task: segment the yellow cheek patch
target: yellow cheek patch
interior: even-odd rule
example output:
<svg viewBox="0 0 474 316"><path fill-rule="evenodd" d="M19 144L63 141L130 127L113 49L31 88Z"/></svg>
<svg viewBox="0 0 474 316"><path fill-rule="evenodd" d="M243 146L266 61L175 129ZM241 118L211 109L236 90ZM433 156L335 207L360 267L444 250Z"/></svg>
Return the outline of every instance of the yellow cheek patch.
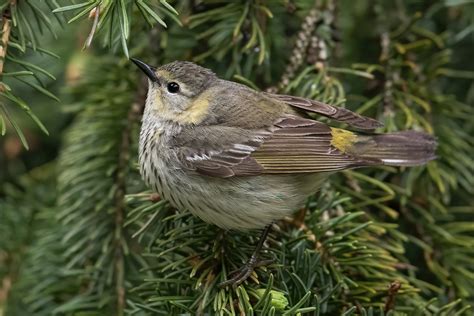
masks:
<svg viewBox="0 0 474 316"><path fill-rule="evenodd" d="M161 93L160 89L156 89L156 93L154 96L154 102L153 107L159 114L162 118L176 122L180 124L197 124L201 122L206 116L208 114L210 93L206 91L200 94L196 99L192 101L191 105L186 109L180 112L178 109L173 109L168 106L163 102ZM165 71L159 71L158 74L161 78L169 78L169 73Z"/></svg>
<svg viewBox="0 0 474 316"><path fill-rule="evenodd" d="M175 117L177 122L183 124L198 124L204 119L208 112L209 106L209 101L206 93L204 93L195 100L192 103L190 107Z"/></svg>
<svg viewBox="0 0 474 316"><path fill-rule="evenodd" d="M331 128L331 136L332 134L331 145L333 146L339 150L344 153L348 151L353 145L356 141L357 139L357 135L349 131L337 128Z"/></svg>

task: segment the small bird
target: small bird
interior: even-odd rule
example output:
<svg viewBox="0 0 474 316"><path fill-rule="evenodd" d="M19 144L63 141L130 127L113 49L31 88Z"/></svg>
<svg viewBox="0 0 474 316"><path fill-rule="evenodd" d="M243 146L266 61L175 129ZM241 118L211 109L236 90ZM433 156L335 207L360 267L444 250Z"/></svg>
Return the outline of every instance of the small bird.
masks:
<svg viewBox="0 0 474 316"><path fill-rule="evenodd" d="M242 84L220 79L210 70L187 61L176 61L157 68L136 59L130 59L147 75L149 84L139 141L139 158L140 172L146 184L177 208L188 210L205 221L225 229L244 230L265 228L254 253L238 274L220 285L237 285L245 281L258 264L258 254L268 233L271 223L291 214L304 205L307 198L316 192L331 173L350 168L384 165L399 166L414 166L423 164L435 158L436 141L433 136L418 131L405 131L386 134L375 134L370 131L382 125L378 121L355 113L346 109L299 97L266 93L254 90ZM316 113L346 124L350 127L367 131L360 133L333 127L310 118L308 112Z"/></svg>

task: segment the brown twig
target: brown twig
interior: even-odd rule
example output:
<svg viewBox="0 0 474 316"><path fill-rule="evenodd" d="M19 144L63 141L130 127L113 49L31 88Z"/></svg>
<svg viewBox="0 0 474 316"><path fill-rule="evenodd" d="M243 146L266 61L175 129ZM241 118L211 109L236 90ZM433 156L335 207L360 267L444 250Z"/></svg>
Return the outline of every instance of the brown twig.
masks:
<svg viewBox="0 0 474 316"><path fill-rule="evenodd" d="M89 34L86 40L84 45L84 49L85 49L89 48L91 44L97 29L98 24L100 15L100 6L97 6L93 9L92 9L89 15L89 18L94 18L93 21L93 23Z"/></svg>
<svg viewBox="0 0 474 316"><path fill-rule="evenodd" d="M3 20L2 31L1 43L0 50L0 75L3 74L4 62L6 56L9 39L11 30L11 20L4 15L2 19Z"/></svg>
<svg viewBox="0 0 474 316"><path fill-rule="evenodd" d="M142 102L146 95L145 87L141 84L137 91L136 99L133 103L127 115L126 125L122 131L121 138L117 172L115 181L117 185L117 189L115 193L115 204L116 208L115 219L115 254L116 281L117 311L116 315L123 315L125 308L126 291L124 281L125 266L123 249L122 245L124 233L123 230L123 225L125 214L126 204L125 206L126 183L125 179L127 174L130 157L131 132L134 125L137 122L142 111L144 102Z"/></svg>
<svg viewBox="0 0 474 316"><path fill-rule="evenodd" d="M130 128L128 123L122 132L121 139L121 144L119 156L117 177L116 177L117 189L115 193L115 239L114 243L115 249L115 281L117 300L117 305L116 307L117 311L116 315L122 315L125 307L125 297L126 293L124 283L125 266L123 249L122 245L123 231L123 225L125 208L125 204L124 200L125 196L126 188L125 182L126 168L129 158L129 151L130 141L129 136ZM131 110L129 112L127 122L129 122Z"/></svg>
<svg viewBox="0 0 474 316"><path fill-rule="evenodd" d="M400 282L396 280L397 281L392 282L389 286L387 299L384 308L384 312L386 313L394 308L396 296L401 287L401 283Z"/></svg>
<svg viewBox="0 0 474 316"><path fill-rule="evenodd" d="M16 0L11 0L9 6L3 11L2 16L1 25L2 33L0 47L0 78L3 74L4 65L7 53L8 44L10 39L11 29L11 24L10 7L16 4ZM2 85L0 85L0 91L2 91L6 88Z"/></svg>

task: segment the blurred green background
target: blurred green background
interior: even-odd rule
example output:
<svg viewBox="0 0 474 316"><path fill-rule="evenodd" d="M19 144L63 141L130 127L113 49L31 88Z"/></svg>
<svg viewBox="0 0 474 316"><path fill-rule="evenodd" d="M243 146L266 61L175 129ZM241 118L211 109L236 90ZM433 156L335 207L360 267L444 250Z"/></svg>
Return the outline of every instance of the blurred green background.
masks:
<svg viewBox="0 0 474 316"><path fill-rule="evenodd" d="M0 112L6 132L0 138L0 315L115 315L254 314L367 315L471 315L474 298L474 60L474 0L349 1L261 0L227 1L223 0L179 1L82 0L72 1L1 0L2 28L11 23L8 51L1 79L22 102L13 102L2 87ZM438 160L418 169L388 168L350 171L331 178L322 191L309 199L305 215L307 231L281 222L268 247L278 266L258 272L260 284L249 282L234 292L217 288L218 281L250 254L257 233L227 234L161 202L154 204L137 171L137 140L145 89L144 77L128 62L127 55L158 65L175 60L191 60L214 70L219 76L265 90L299 95L346 107L382 121L386 125L380 132L410 129L425 130L439 138ZM83 49L98 11L99 26L90 48ZM48 130L47 136L21 105L26 104ZM270 288L287 299L286 306L271 301ZM25 136L29 149L25 147L9 119L14 121ZM19 75L18 71L32 71L34 75ZM401 290L393 290L399 282Z"/></svg>

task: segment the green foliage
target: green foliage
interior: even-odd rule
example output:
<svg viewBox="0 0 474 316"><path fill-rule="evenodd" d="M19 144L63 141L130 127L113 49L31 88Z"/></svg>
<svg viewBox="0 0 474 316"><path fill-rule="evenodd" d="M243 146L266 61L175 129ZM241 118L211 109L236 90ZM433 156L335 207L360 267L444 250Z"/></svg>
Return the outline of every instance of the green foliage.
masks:
<svg viewBox="0 0 474 316"><path fill-rule="evenodd" d="M74 23L89 16L81 42L93 52L80 60L87 66L79 71L79 82L65 80L67 109L75 118L64 134L57 161L33 170L0 188L0 279L13 282L12 289L0 288L0 293L7 292L7 300L0 303L8 315L34 314L149 315L468 315L474 302L473 233L474 208L472 198L474 183L473 142L474 92L470 62L473 40L474 6L467 1L354 1L338 8L333 1L175 1L84 0L58 4L53 1L18 1L7 58L7 66L23 67L2 77L7 80L35 74L31 92L52 97L41 83L47 72L22 55L9 55L27 49L40 51L39 25L50 25L52 33L61 31L56 23L46 24L56 18ZM259 267L249 280L234 290L218 288L217 284L227 279L231 271L242 265L251 254L259 232L225 232L198 219L185 210L175 210L146 189L136 169L139 116L144 103L145 89L135 70L123 56L122 52L158 65L176 59L195 60L222 75L259 88L299 95L350 108L385 122L384 131L415 129L435 134L439 142L438 159L424 167L401 169L391 167L343 172L332 177L294 218L275 223L261 258L274 260L268 267ZM1 9L11 8L13 1L2 1ZM109 49L95 48L99 40ZM11 91L13 101L20 98ZM68 116L58 116L67 123Z"/></svg>
<svg viewBox="0 0 474 316"><path fill-rule="evenodd" d="M55 80L54 76L47 70L25 60L23 56L31 51L52 57L57 57L57 55L40 46L41 38L46 32L56 38L55 26L54 22L61 23L61 19L53 17L50 13L55 6L55 1L44 1L40 2L32 0L17 1L3 0L0 4L0 9L2 13L1 27L2 33L2 52L0 56L0 74L1 78L0 85L0 135L5 135L8 121L19 136L24 146L29 148L23 132L8 108L13 105L24 111L41 129L47 135L47 129L31 110L29 105L10 87L10 81L15 80L27 85L38 92L58 102L59 100L55 95L48 91L45 85L45 80Z"/></svg>
<svg viewBox="0 0 474 316"><path fill-rule="evenodd" d="M200 26L211 25L216 25L212 28L206 28L198 34L198 38L206 41L208 46L206 52L194 57L194 61L199 61L211 55L218 59L222 59L228 52L231 48L233 51L232 55L236 57L243 54L247 54L252 50L256 52L258 57L258 64L261 64L264 60L266 52L266 41L264 35L264 29L266 26L266 20L273 18L272 11L264 4L258 2L248 1L243 4L233 1L219 1L219 6L214 9L192 15L189 24L190 29L194 29Z"/></svg>
<svg viewBox="0 0 474 316"><path fill-rule="evenodd" d="M163 18L164 15L169 16L179 22L175 17L178 13L166 0L160 0L158 6L154 0L139 0L135 1L127 0L90 0L82 2L60 7L52 11L55 13L74 11L73 17L69 18L68 23L71 23L88 16L94 19L91 31L85 43L86 47L90 46L95 33L101 31L105 32L104 41L105 46L113 47L120 45L125 55L129 58L128 46L127 42L130 37L130 27L133 22L132 17L132 10L136 7L141 14L143 19L152 27L157 23L161 24L164 28L167 26Z"/></svg>
<svg viewBox="0 0 474 316"><path fill-rule="evenodd" d="M55 205L54 174L54 166L49 164L33 170L27 175L20 178L17 185L7 184L1 189L6 195L0 201L0 221L2 236L0 243L0 277L3 281L3 291L9 291L8 313L15 315L28 315L34 313L38 315L50 315L57 303L57 297L67 298L74 294L68 295L68 287L76 282L74 279L66 280L59 269L63 270L64 261L61 256L63 248L52 231L58 224L55 218L56 209ZM15 284L12 290L4 286L9 283Z"/></svg>
<svg viewBox="0 0 474 316"><path fill-rule="evenodd" d="M93 91L85 97L81 93L76 110L80 112L73 127L68 131L58 163L58 209L57 218L62 228L59 232L61 236L60 242L68 248L63 253L66 263L66 267L74 271L76 276L81 279L81 286L89 289L68 303L54 310L59 313L81 310L96 310L97 306L107 314L121 314L124 306L124 294L126 290L125 275L130 278L136 271L138 262L134 257L129 255L129 238L126 230L122 227L125 209L123 202L126 176L129 162L124 157L129 155L129 149L123 142L123 137L127 137L127 115L133 96L128 92L136 86L123 60L118 63L114 60L110 60L100 67L94 67L95 71L90 72L85 83L77 85L78 92L102 84L104 79L108 83L102 89Z"/></svg>

